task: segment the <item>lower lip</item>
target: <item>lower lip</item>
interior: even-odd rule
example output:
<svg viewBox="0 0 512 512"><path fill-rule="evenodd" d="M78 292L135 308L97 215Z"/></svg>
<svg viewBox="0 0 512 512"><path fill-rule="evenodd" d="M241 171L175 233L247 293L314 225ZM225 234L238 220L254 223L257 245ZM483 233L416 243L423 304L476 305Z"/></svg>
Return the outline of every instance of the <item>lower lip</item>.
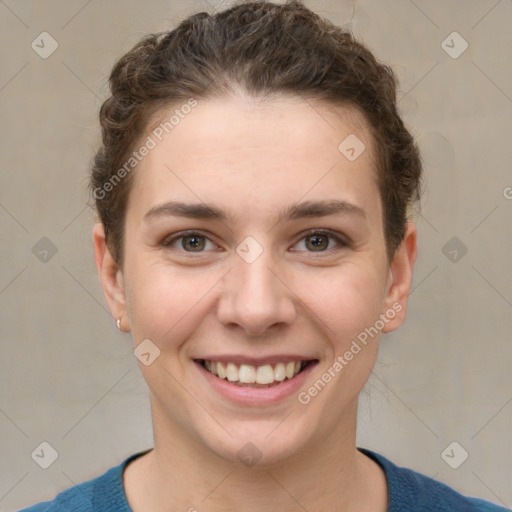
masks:
<svg viewBox="0 0 512 512"><path fill-rule="evenodd" d="M228 381L228 380L219 378L208 371L198 362L194 361L200 372L217 393L226 398L236 403L243 405L263 405L276 403L297 393L313 369L318 363L317 361L311 362L306 368L291 379L287 379L270 387L264 388L255 388L239 386Z"/></svg>

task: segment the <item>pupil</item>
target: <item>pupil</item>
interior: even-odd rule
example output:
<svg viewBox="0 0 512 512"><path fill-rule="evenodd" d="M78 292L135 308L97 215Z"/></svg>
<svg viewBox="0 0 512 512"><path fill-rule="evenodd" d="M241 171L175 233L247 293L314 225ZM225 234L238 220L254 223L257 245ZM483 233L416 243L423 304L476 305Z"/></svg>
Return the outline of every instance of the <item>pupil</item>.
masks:
<svg viewBox="0 0 512 512"><path fill-rule="evenodd" d="M325 243L326 239L325 235L313 235L315 236L308 237L308 239L312 245L312 246L316 248L325 249L326 247Z"/></svg>
<svg viewBox="0 0 512 512"><path fill-rule="evenodd" d="M188 236L190 237L185 237L183 240L183 247L186 249L187 240L189 245L192 249L202 249L204 246L204 241L201 237L195 236Z"/></svg>

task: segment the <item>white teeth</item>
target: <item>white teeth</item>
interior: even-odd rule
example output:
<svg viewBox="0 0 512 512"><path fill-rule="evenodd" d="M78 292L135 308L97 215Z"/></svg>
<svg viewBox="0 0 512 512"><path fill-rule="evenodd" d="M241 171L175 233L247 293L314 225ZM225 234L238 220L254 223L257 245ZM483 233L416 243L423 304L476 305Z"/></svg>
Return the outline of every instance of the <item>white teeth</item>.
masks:
<svg viewBox="0 0 512 512"><path fill-rule="evenodd" d="M228 363L226 367L226 374L227 378L230 382L234 382L239 380L239 372L238 368L235 364L231 363Z"/></svg>
<svg viewBox="0 0 512 512"><path fill-rule="evenodd" d="M273 369L271 365L268 364L263 366L259 366L256 371L256 382L260 384L268 384L272 383L275 379L275 374Z"/></svg>
<svg viewBox="0 0 512 512"><path fill-rule="evenodd" d="M241 384L269 385L277 382L281 382L288 378L289 380L299 373L302 367L302 361L291 361L287 363L280 362L274 365L268 364L260 366L255 366L247 364L238 365L231 362L226 363L204 360L204 367L213 374L222 379L226 379L231 382Z"/></svg>
<svg viewBox="0 0 512 512"><path fill-rule="evenodd" d="M217 368L216 366L217 374L220 377L218 378L225 379L226 377L226 369L223 363L221 362L217 362Z"/></svg>
<svg viewBox="0 0 512 512"><path fill-rule="evenodd" d="M243 383L252 383L256 382L256 374L255 367L251 365L247 365L243 364L241 366L240 364L239 375L239 381Z"/></svg>
<svg viewBox="0 0 512 512"><path fill-rule="evenodd" d="M274 370L275 374L275 380L278 381L283 381L286 377L286 371L284 363L278 363L275 368Z"/></svg>

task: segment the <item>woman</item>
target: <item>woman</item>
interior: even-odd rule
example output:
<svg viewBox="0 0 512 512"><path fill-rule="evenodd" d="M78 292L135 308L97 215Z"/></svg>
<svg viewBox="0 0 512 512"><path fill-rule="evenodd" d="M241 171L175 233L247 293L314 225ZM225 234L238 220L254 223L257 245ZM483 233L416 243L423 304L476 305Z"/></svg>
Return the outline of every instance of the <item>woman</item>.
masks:
<svg viewBox="0 0 512 512"><path fill-rule="evenodd" d="M321 19L299 2L278 5L259 2L242 4L212 16L202 13L187 18L173 31L144 38L114 66L110 79L111 94L100 110L103 140L94 162L91 187L100 219L93 232L95 259L107 302L119 330L131 333L143 375L151 392L154 449L135 455L96 479L63 492L52 502L33 506L29 511L291 511L496 511L505 509L479 499L465 497L433 479L397 466L378 454L356 447L357 399L375 364L380 333L392 332L404 322L416 253L416 228L408 218L409 207L419 198L421 163L415 143L396 112L395 75L347 32Z"/></svg>

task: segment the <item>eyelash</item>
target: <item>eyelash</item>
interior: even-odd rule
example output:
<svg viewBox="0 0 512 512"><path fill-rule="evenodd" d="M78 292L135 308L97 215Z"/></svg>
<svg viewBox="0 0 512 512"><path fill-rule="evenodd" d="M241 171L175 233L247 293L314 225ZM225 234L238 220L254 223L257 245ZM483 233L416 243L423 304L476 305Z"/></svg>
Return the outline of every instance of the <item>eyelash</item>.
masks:
<svg viewBox="0 0 512 512"><path fill-rule="evenodd" d="M312 229L301 234L301 236L294 245L303 240L309 237L316 236L314 235L326 236L330 238L335 241L338 245L338 247L322 250L324 251L305 251L313 253L317 252L321 254L330 252L334 249L339 249L345 247L350 247L350 242L333 231L326 229Z"/></svg>
<svg viewBox="0 0 512 512"><path fill-rule="evenodd" d="M300 238L294 243L294 245L307 238L317 235L329 237L338 244L338 249L345 247L350 247L350 242L332 231L327 229L311 229L302 234ZM181 239L192 237L201 237L213 243L207 236L198 231L191 230L179 233L173 236L165 238L162 242L161 245L166 248L171 248L170 246L175 242ZM336 248L332 248L319 251L304 251L306 252L324 254L329 252ZM180 249L180 251L193 255L196 254L200 254L208 251L199 251L197 252ZM301 251L293 251L296 252L303 252Z"/></svg>

